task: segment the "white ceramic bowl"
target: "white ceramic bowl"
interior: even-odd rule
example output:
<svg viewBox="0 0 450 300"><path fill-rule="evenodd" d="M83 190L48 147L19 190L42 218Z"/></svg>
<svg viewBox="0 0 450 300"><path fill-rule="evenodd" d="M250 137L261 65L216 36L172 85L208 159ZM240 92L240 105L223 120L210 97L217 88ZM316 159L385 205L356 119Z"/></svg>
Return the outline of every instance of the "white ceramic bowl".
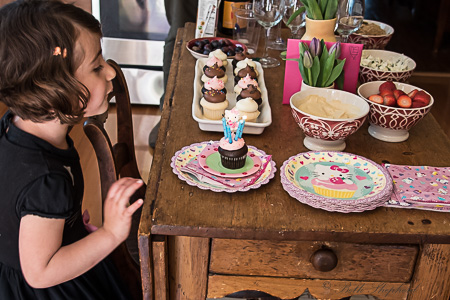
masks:
<svg viewBox="0 0 450 300"><path fill-rule="evenodd" d="M365 23L371 24L369 23L375 24L385 31L385 35L370 35L355 33L351 34L348 39L348 43L364 44L364 49L384 49L388 43L391 39L394 32L394 28L389 25L378 21L368 20L364 20L364 24Z"/></svg>
<svg viewBox="0 0 450 300"><path fill-rule="evenodd" d="M346 146L345 139L359 129L364 122L369 112L369 106L365 100L354 94L339 90L319 88L313 88L298 92L291 96L290 101L291 110L294 118L299 126L305 134L304 145L311 150L329 150L340 151L344 150ZM337 100L347 104L351 104L359 108L359 112L357 116L347 119L334 119L315 116L302 111L298 107L299 103L310 95L317 95L323 97L327 100Z"/></svg>
<svg viewBox="0 0 450 300"><path fill-rule="evenodd" d="M383 50L377 50L374 49L370 50L362 50L362 58L370 55L376 58L380 58L384 61L394 62L398 60L405 60L407 64L407 69L403 71L384 71L360 65L360 69L359 78L360 83L364 83L372 81L379 81L386 80L398 82L406 82L411 76L416 66L415 61L407 56L399 53Z"/></svg>
<svg viewBox="0 0 450 300"><path fill-rule="evenodd" d="M388 142L401 142L407 140L409 136L409 130L421 120L430 110L434 102L432 95L429 105L419 108L400 108L387 106L375 103L367 99L369 96L379 93L379 86L385 81L375 81L362 84L358 89L358 94L366 100L370 107L369 118L370 125L368 130L370 135L380 140ZM422 90L418 87L403 83L395 82L396 88L408 93L415 89Z"/></svg>

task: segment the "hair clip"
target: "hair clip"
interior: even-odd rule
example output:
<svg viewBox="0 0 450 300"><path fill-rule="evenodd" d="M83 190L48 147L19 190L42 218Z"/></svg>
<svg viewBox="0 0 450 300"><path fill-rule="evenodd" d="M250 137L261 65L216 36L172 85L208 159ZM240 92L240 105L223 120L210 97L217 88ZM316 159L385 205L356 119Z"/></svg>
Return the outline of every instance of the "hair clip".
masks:
<svg viewBox="0 0 450 300"><path fill-rule="evenodd" d="M65 47L61 53L61 48L59 47L55 47L53 53L54 56L58 56L62 54L62 56L64 59L67 55L67 50Z"/></svg>

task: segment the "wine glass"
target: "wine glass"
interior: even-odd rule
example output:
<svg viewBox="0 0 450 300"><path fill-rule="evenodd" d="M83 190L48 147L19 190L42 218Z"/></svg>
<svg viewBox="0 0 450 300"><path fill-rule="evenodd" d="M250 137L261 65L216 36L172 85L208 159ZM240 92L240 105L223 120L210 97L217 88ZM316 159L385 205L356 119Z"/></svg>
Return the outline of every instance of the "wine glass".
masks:
<svg viewBox="0 0 450 300"><path fill-rule="evenodd" d="M348 36L352 33L358 30L362 23L364 18L364 0L340 0L338 8L337 17L338 18L337 25L337 31L341 37L341 42L347 42Z"/></svg>
<svg viewBox="0 0 450 300"><path fill-rule="evenodd" d="M269 39L268 48L276 50L282 51L286 50L287 46L287 42L281 38L281 22L280 22L275 26L269 29Z"/></svg>
<svg viewBox="0 0 450 300"><path fill-rule="evenodd" d="M253 9L255 17L258 21L258 23L264 27L265 31L265 44L263 57L259 61L263 68L277 67L281 63L275 58L269 57L268 52L268 40L269 28L270 28L276 25L280 22L282 18L282 14L284 10L284 0L253 0Z"/></svg>
<svg viewBox="0 0 450 300"><path fill-rule="evenodd" d="M285 0L285 7L283 15L283 22L288 26L291 31L291 38L293 39L297 39L301 38L299 35L299 29L305 26L305 13L302 13L299 15L293 20L288 25L287 23L293 13L303 6L303 5L300 0Z"/></svg>

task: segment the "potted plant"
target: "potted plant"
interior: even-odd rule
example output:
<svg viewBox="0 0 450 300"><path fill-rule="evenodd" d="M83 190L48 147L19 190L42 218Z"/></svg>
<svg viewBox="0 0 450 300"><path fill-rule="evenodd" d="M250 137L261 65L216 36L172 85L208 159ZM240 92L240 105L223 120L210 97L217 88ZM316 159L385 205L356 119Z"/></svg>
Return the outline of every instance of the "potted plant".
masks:
<svg viewBox="0 0 450 300"><path fill-rule="evenodd" d="M308 46L305 42L300 42L299 47L299 58L286 59L298 62L300 72L303 80L302 85L302 89L306 87L312 87L333 88L334 84L339 89L343 89L344 77L344 72L343 68L345 63L345 59L341 60L339 58L341 51L340 42L335 43L328 49L323 38L320 42L317 38L313 38Z"/></svg>
<svg viewBox="0 0 450 300"><path fill-rule="evenodd" d="M304 40L311 40L315 37L319 39L322 39L327 42L337 42L334 33L336 21L336 15L338 7L338 0L300 0L304 6L299 8L289 19L286 25L290 24L298 15L306 11L306 16L305 20L306 26L306 31L302 38Z"/></svg>

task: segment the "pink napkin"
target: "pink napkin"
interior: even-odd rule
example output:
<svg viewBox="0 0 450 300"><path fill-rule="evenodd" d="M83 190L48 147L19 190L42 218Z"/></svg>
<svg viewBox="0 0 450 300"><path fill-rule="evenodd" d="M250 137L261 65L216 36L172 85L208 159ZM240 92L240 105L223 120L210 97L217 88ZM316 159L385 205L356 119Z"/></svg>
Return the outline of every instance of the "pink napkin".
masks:
<svg viewBox="0 0 450 300"><path fill-rule="evenodd" d="M271 155L266 155L258 157L262 160L262 166L258 171L251 175L245 177L233 178L227 178L214 175L204 170L199 164L197 157L194 158L181 168L181 171L192 174L199 180L203 182L221 187L226 187L239 189L253 184L264 172L267 166L271 160Z"/></svg>
<svg viewBox="0 0 450 300"><path fill-rule="evenodd" d="M414 166L387 164L385 166L392 178L394 185L394 190L391 199L387 205L390 206L437 210L442 211L450 211L450 196L448 193L448 187L450 175L450 167L444 167L420 166Z"/></svg>
<svg viewBox="0 0 450 300"><path fill-rule="evenodd" d="M343 90L353 93L356 93L357 82L359 73L361 56L363 44L341 43L341 54L339 58L342 59L347 58L344 67L345 76ZM283 99L283 104L289 104L290 97L295 93L301 90L301 86L302 78L296 61L291 61L287 60L286 62L284 86ZM289 39L288 41L286 58L299 58L299 42L304 42L309 45L310 41L306 41L295 39ZM330 42L326 42L327 47L330 48L333 43Z"/></svg>

